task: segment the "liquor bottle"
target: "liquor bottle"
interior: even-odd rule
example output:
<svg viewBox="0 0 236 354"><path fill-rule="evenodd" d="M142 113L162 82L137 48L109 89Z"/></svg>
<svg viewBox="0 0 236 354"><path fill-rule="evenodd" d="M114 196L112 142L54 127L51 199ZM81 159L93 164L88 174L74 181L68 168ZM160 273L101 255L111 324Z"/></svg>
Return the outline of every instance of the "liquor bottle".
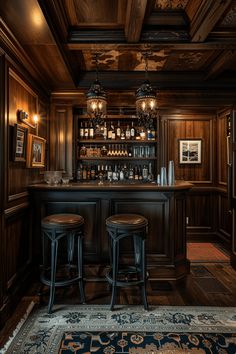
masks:
<svg viewBox="0 0 236 354"><path fill-rule="evenodd" d="M123 140L125 140L125 133L123 129L121 129L121 135L120 139Z"/></svg>
<svg viewBox="0 0 236 354"><path fill-rule="evenodd" d="M132 120L130 132L131 138L133 141L135 139L136 131L135 133L134 123Z"/></svg>
<svg viewBox="0 0 236 354"><path fill-rule="evenodd" d="M116 131L114 126L112 123L111 128L112 130L111 139L114 140L116 139Z"/></svg>
<svg viewBox="0 0 236 354"><path fill-rule="evenodd" d="M151 130L149 127L147 130L147 140L152 140L152 135Z"/></svg>
<svg viewBox="0 0 236 354"><path fill-rule="evenodd" d="M83 166L82 175L82 179L85 180L87 179L87 172L86 165Z"/></svg>
<svg viewBox="0 0 236 354"><path fill-rule="evenodd" d="M117 165L115 163L115 167L114 170L112 174L112 180L114 181L118 181L118 176L119 178L118 173Z"/></svg>
<svg viewBox="0 0 236 354"><path fill-rule="evenodd" d="M128 157L132 157L133 155L133 149L130 145L128 148Z"/></svg>
<svg viewBox="0 0 236 354"><path fill-rule="evenodd" d="M134 171L132 166L130 164L129 173L129 180L132 180L130 181L134 180Z"/></svg>
<svg viewBox="0 0 236 354"><path fill-rule="evenodd" d="M129 177L129 172L127 168L126 164L124 164L124 179L126 179L126 181Z"/></svg>
<svg viewBox="0 0 236 354"><path fill-rule="evenodd" d="M112 129L113 125L111 121L110 124L110 125L108 129L108 139L112 140L110 139L112 139L112 134L113 130Z"/></svg>
<svg viewBox="0 0 236 354"><path fill-rule="evenodd" d="M129 125L128 124L125 132L125 137L128 141L131 137L131 133Z"/></svg>
<svg viewBox="0 0 236 354"><path fill-rule="evenodd" d="M142 176L144 181L147 181L148 179L148 170L146 165L143 165L142 172Z"/></svg>
<svg viewBox="0 0 236 354"><path fill-rule="evenodd" d="M144 129L141 129L140 134L140 139L142 140L146 140L146 133Z"/></svg>
<svg viewBox="0 0 236 354"><path fill-rule="evenodd" d="M90 167L92 168L91 169L90 174L91 180L95 180L96 178L96 172L95 165L94 165Z"/></svg>
<svg viewBox="0 0 236 354"><path fill-rule="evenodd" d="M108 152L108 151L105 145L103 147L102 145L101 152L101 156L107 156Z"/></svg>
<svg viewBox="0 0 236 354"><path fill-rule="evenodd" d="M120 122L118 119L118 124L116 129L116 133L117 139L120 139L121 137L121 133Z"/></svg>
<svg viewBox="0 0 236 354"><path fill-rule="evenodd" d="M90 180L91 176L91 169L89 165L88 164L87 171L87 179Z"/></svg>
<svg viewBox="0 0 236 354"><path fill-rule="evenodd" d="M124 181L125 176L124 171L123 165L120 169L119 176L119 178L121 182Z"/></svg>
<svg viewBox="0 0 236 354"><path fill-rule="evenodd" d="M139 166L135 165L134 170L134 179L137 180L139 179L138 167Z"/></svg>
<svg viewBox="0 0 236 354"><path fill-rule="evenodd" d="M92 139L94 138L94 128L92 122L90 122L89 134L89 138Z"/></svg>
<svg viewBox="0 0 236 354"><path fill-rule="evenodd" d="M89 135L89 130L87 124L87 122L85 122L84 125L84 139L88 139Z"/></svg>
<svg viewBox="0 0 236 354"><path fill-rule="evenodd" d="M152 182L154 180L154 176L152 172L152 164L153 163L149 162L148 173L148 181Z"/></svg>
<svg viewBox="0 0 236 354"><path fill-rule="evenodd" d="M138 172L139 176L139 180L142 181L143 180L142 171L141 165L139 165Z"/></svg>
<svg viewBox="0 0 236 354"><path fill-rule="evenodd" d="M107 137L107 133L108 135L107 129L106 122L104 123L103 136L106 141Z"/></svg>
<svg viewBox="0 0 236 354"><path fill-rule="evenodd" d="M85 145L83 145L80 149L80 156L86 156L87 154L87 149Z"/></svg>
<svg viewBox="0 0 236 354"><path fill-rule="evenodd" d="M108 166L107 177L108 181L112 182L110 181L112 181L112 177L113 173L112 170L111 165Z"/></svg>
<svg viewBox="0 0 236 354"><path fill-rule="evenodd" d="M83 139L84 137L84 128L82 120L80 124L80 129L79 133L80 135L80 139Z"/></svg>
<svg viewBox="0 0 236 354"><path fill-rule="evenodd" d="M82 166L81 163L78 167L77 172L77 176L76 177L77 181L83 180L82 179Z"/></svg>

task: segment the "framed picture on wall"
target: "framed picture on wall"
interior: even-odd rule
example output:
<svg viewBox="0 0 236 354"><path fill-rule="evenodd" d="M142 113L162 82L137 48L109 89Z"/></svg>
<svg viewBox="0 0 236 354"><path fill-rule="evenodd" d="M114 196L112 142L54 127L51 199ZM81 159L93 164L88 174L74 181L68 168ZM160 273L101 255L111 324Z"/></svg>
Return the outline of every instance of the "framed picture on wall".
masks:
<svg viewBox="0 0 236 354"><path fill-rule="evenodd" d="M179 139L179 163L182 164L201 164L202 160L202 140L200 139Z"/></svg>
<svg viewBox="0 0 236 354"><path fill-rule="evenodd" d="M13 138L13 161L21 161L25 162L26 160L26 151L27 141L28 129L19 125L20 124L16 124L14 125Z"/></svg>
<svg viewBox="0 0 236 354"><path fill-rule="evenodd" d="M28 134L27 154L26 165L29 168L41 168L45 167L45 152L46 140L43 138L32 134Z"/></svg>

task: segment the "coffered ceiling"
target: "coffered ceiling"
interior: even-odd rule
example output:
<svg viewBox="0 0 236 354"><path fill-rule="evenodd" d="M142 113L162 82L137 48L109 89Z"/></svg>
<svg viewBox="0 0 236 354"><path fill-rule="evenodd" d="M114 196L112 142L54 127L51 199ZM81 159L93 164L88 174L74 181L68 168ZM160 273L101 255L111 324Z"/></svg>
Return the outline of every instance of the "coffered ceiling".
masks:
<svg viewBox="0 0 236 354"><path fill-rule="evenodd" d="M145 63L143 57L144 52L149 52L148 65L148 75L152 84L160 89L171 88L218 88L236 88L236 0L51 0L5 0L0 3L1 18L1 26L7 26L12 32L33 64L38 75L50 90L57 90L81 88L87 88L95 77L95 54L99 52L99 78L104 87L111 89L131 89L139 86L144 78Z"/></svg>

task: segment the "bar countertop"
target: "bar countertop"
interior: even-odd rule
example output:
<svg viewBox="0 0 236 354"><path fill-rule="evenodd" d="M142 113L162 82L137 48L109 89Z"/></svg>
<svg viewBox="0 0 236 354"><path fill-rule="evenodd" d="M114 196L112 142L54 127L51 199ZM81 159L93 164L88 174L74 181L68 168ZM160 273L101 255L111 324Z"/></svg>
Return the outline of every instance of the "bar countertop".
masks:
<svg viewBox="0 0 236 354"><path fill-rule="evenodd" d="M177 180L174 185L168 186L170 185L165 185L161 186L154 182L152 183L141 183L131 182L125 183L113 182L111 183L106 181L102 184L96 181L84 182L72 182L68 184L54 184L40 183L31 185L27 188L35 190L59 190L57 191L64 190L70 191L76 190L74 191L81 190L96 190L100 191L105 190L116 190L125 191L129 190L150 191L148 190L154 191L158 191L162 192L165 191L186 190L191 189L194 185L186 181L181 180Z"/></svg>

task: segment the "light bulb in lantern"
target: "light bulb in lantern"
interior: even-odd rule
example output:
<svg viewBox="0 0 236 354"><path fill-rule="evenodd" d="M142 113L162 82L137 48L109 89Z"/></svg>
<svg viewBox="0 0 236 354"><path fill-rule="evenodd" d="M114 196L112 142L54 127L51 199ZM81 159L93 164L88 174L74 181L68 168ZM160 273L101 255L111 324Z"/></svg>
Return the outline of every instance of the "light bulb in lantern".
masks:
<svg viewBox="0 0 236 354"><path fill-rule="evenodd" d="M96 104L97 103L93 101L91 105L93 111L95 111L97 106Z"/></svg>
<svg viewBox="0 0 236 354"><path fill-rule="evenodd" d="M101 110L102 110L102 102L99 102L98 105L98 109Z"/></svg>
<svg viewBox="0 0 236 354"><path fill-rule="evenodd" d="M142 105L142 107L143 111L144 111L146 107L146 104L143 100Z"/></svg>
<svg viewBox="0 0 236 354"><path fill-rule="evenodd" d="M150 105L151 111L153 109L155 104L153 100L150 101Z"/></svg>

